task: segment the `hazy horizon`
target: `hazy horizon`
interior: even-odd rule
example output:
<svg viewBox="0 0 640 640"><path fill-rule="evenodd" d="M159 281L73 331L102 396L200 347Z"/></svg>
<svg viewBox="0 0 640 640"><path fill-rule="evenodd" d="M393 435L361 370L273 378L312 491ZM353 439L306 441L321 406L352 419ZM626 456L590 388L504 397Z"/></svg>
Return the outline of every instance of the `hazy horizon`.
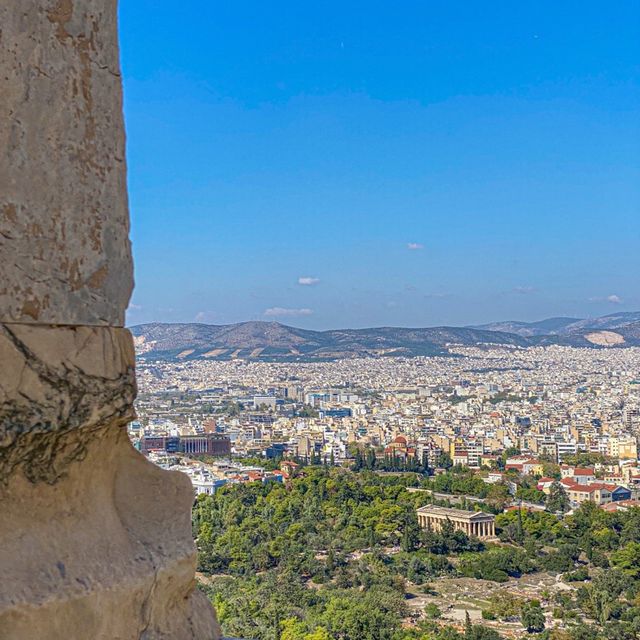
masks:
<svg viewBox="0 0 640 640"><path fill-rule="evenodd" d="M223 323L199 321L174 321L152 320L141 322L127 322L127 326L132 327L147 324L181 324L222 325L241 324L249 322L274 322L278 324L297 329L320 331L327 331L345 329L352 330L388 327L393 328L412 329L430 328L440 326L447 326L463 328L477 328L481 326L499 323L517 322L528 323L533 323L556 319L571 319L576 321L599 318L609 316L615 316L619 314L629 314L640 313L640 311L621 311L601 316L580 317L570 316L552 316L530 320L524 320L512 318L496 319L485 323L475 324L447 325L370 325L363 324L362 326L331 326L320 329L310 329L309 327L301 326L293 320L289 321L280 319L261 318L257 319L242 320L232 323Z"/></svg>

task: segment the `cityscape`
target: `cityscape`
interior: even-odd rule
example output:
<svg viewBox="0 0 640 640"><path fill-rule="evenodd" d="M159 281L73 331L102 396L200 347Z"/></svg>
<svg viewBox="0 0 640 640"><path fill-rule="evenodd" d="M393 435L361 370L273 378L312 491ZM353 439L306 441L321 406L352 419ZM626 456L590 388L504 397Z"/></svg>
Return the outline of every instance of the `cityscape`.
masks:
<svg viewBox="0 0 640 640"><path fill-rule="evenodd" d="M131 0L4 0L0 10L0 640L640 640L640 4L637 0L564 2L364 2L226 2Z"/></svg>
<svg viewBox="0 0 640 640"><path fill-rule="evenodd" d="M134 441L144 453L194 453L233 458L286 458L342 465L353 462L355 450L373 448L379 461L390 455L403 465L413 458L435 470L443 454L450 458L450 464L478 469L495 467L497 458L505 451L516 450L530 457L528 465L536 465L536 456L560 465L567 456L594 454L615 459L618 484L628 483L638 474L636 438L640 425L640 348L611 351L554 347L525 349L460 347L451 350L458 358L358 359L316 364L193 361L188 364L138 361L138 420L129 426ZM198 438L202 448L186 450L184 443ZM531 466L526 473L538 472L541 467Z"/></svg>
<svg viewBox="0 0 640 640"><path fill-rule="evenodd" d="M286 492L320 473L345 481L345 472L367 484L398 483L413 514L415 541L406 544L407 523L401 520L384 534L358 544L341 560L346 567L381 553L391 564L413 552L414 574L397 569L406 603L394 615L412 635L458 628L467 636L492 638L491 632L516 637L544 630L548 638L590 638L593 611L579 604L584 582L598 577L586 568L593 562L576 549L566 558L570 545L548 539L540 528L602 513L616 522L622 513L636 521L640 508L640 465L638 453L640 426L640 348L579 348L555 345L535 347L487 344L473 346L449 344L447 356L355 358L318 362L261 362L249 359L164 359L151 356L144 340L139 338L137 419L128 426L133 445L157 465L188 474L196 497L195 518L216 498L222 508L241 488L262 487L258 495L270 495L282 486ZM251 590L245 579L205 543L199 530L202 587L232 597L218 583L227 572L239 590ZM543 560L524 568L474 568L469 556L490 554L520 546ZM325 638L326 626L313 629L294 615L284 623L300 633L282 638ZM326 589L327 567L299 571L304 588ZM251 625L227 604L222 621L231 632L248 634ZM438 550L432 536L463 535L460 549ZM322 564L329 555L348 552L337 543L334 551L316 550L314 562ZM424 550L431 543L430 562L439 557L444 566L424 568ZM255 623L262 637L270 637L261 620ZM219 563L214 572L207 562ZM617 622L617 632L628 625Z"/></svg>

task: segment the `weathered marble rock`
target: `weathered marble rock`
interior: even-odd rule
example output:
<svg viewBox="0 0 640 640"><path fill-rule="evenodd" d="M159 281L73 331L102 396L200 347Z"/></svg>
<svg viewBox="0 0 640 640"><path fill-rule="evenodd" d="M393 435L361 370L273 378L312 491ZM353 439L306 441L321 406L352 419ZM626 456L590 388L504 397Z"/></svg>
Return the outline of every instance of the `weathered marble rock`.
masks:
<svg viewBox="0 0 640 640"><path fill-rule="evenodd" d="M0 176L0 321L123 326L124 314L132 289L132 278L126 184L125 151L115 0L23 0L0 2Z"/></svg>
<svg viewBox="0 0 640 640"><path fill-rule="evenodd" d="M132 404L135 396L134 355L131 336L126 329L81 326L67 327L9 324L0 325L0 410L0 484L6 484L13 472L20 471L31 482L54 483L64 476L71 461L81 461L86 455L88 444L97 437L99 430L111 427L124 427L134 416Z"/></svg>
<svg viewBox="0 0 640 640"><path fill-rule="evenodd" d="M124 427L133 415L131 404L135 393L133 342L128 330L104 327L59 327L10 324L0 326L0 516L0 563L3 578L0 582L0 636L3 640L66 639L212 639L220 636L210 604L195 588L194 576L196 559L189 518L193 492L190 481L182 474L166 472L152 465L131 446Z"/></svg>
<svg viewBox="0 0 640 640"><path fill-rule="evenodd" d="M130 445L125 426L134 416L133 403L135 396L134 353L131 334L121 327L132 288L115 0L17 0L0 2L0 208L0 604L0 640L215 640L221 637L211 604L195 588L196 554L191 535L190 510L194 495L186 476L157 469Z"/></svg>

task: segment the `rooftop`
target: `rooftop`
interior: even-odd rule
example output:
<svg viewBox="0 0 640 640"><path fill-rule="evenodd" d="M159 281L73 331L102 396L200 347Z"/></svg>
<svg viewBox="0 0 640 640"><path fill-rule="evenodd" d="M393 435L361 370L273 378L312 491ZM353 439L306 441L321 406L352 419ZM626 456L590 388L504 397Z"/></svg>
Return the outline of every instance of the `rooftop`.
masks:
<svg viewBox="0 0 640 640"><path fill-rule="evenodd" d="M482 512L475 512L454 508L428 505L417 509L418 513L448 518L469 520L476 519L488 519L492 520L496 517L494 515Z"/></svg>

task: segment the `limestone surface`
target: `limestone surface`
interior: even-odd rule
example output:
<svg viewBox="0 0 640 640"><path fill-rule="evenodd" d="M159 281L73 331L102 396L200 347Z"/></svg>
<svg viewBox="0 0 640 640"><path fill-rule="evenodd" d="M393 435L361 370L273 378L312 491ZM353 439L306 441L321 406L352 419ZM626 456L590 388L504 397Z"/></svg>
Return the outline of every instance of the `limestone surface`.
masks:
<svg viewBox="0 0 640 640"><path fill-rule="evenodd" d="M21 0L0 2L0 188L0 320L8 322L121 326L133 286L126 185L125 148L115 0Z"/></svg>
<svg viewBox="0 0 640 640"><path fill-rule="evenodd" d="M164 471L148 462L130 443L125 426L134 417L135 379L133 337L122 327L133 284L127 204L121 86L118 58L115 0L5 0L0 5L0 293L0 640L219 640L220 633L211 603L195 588L196 553L191 532L190 511L194 497L190 481L183 474Z"/></svg>
<svg viewBox="0 0 640 640"><path fill-rule="evenodd" d="M211 605L195 588L196 552L191 535L190 510L194 495L190 482L184 474L162 471L133 449L124 427L132 417L134 350L130 333L126 329L102 327L49 327L0 324L0 437L0 562L3 578L0 582L0 637L4 640L144 639L211 640L220 636Z"/></svg>

